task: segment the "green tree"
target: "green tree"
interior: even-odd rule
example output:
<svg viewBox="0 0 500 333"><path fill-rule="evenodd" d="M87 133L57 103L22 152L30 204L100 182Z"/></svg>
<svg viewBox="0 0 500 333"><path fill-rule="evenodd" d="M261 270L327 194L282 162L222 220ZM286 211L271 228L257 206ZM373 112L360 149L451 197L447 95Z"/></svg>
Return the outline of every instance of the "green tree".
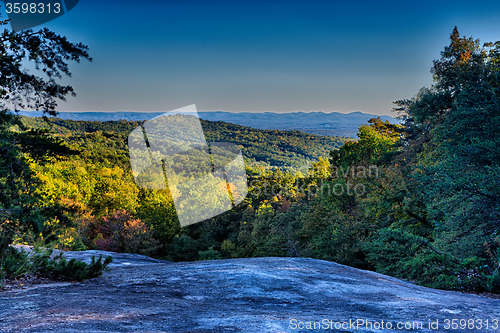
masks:
<svg viewBox="0 0 500 333"><path fill-rule="evenodd" d="M331 151L330 156L330 162L333 167L346 169L351 166L360 166L362 165L367 167L371 164L380 164L384 159L387 160L387 155L394 150L394 143L399 140L402 132L401 125L393 124L387 121L384 122L379 118L373 118L368 121L369 125L364 125L360 126L358 134L359 140L354 142L347 142L339 149Z"/></svg>

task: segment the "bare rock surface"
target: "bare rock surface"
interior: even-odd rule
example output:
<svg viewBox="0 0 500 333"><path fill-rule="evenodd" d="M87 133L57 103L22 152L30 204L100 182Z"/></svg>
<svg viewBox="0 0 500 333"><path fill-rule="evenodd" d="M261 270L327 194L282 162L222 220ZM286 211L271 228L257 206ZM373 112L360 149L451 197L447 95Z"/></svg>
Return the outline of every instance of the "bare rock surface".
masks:
<svg viewBox="0 0 500 333"><path fill-rule="evenodd" d="M394 278L325 261L305 258L257 258L174 263L160 261L143 256L113 253L114 261L112 268L101 277L80 283L47 283L0 291L0 332L150 332L312 332L494 332L500 330L500 300L475 295L424 288ZM67 252L66 256L89 260L92 255L107 254L93 251ZM460 328L461 319L473 320L473 327ZM457 329L452 329L453 319L457 319Z"/></svg>

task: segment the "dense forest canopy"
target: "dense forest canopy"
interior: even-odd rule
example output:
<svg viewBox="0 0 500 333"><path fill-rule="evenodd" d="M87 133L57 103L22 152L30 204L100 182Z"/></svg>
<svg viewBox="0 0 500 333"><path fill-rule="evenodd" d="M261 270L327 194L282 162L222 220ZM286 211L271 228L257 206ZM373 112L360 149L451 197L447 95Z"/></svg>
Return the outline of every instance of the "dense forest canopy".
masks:
<svg viewBox="0 0 500 333"><path fill-rule="evenodd" d="M146 254L175 261L264 256L307 256L378 271L429 286L448 289L500 291L499 189L500 155L500 42L482 44L471 37L461 37L455 27L446 46L431 70L435 84L418 92L414 98L395 101L402 125L392 124L375 118L359 128L357 141L284 131L261 131L221 122L201 122L208 141L228 141L239 145L246 157L249 191L245 200L232 210L201 223L181 228L168 190L147 190L136 186L131 175L126 144L127 135L141 122L81 122L56 119L45 122L41 119L19 118L5 110L2 114L0 184L2 188L0 208L10 213L2 215L3 230L9 230L9 237L3 236L3 247L13 241L31 243L73 250L98 249ZM299 169L306 162L313 162L307 169Z"/></svg>

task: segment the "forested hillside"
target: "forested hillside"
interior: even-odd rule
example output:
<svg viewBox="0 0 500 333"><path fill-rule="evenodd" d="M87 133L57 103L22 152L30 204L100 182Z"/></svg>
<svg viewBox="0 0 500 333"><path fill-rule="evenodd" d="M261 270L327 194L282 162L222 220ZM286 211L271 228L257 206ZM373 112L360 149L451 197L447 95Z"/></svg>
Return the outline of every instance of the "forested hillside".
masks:
<svg viewBox="0 0 500 333"><path fill-rule="evenodd" d="M223 122L201 121L207 142L231 142L239 145L243 155L249 163L256 162L262 162L266 165L290 168L301 168L323 156L327 156L330 151L339 147L348 141L355 141L350 138L332 137L322 136L295 131L259 130ZM121 161L120 166L126 168L129 164L127 141L130 132L143 123L139 121L128 121L124 120L103 122L93 121L77 121L58 119L51 119L49 124L41 118L22 117L22 121L26 126L36 129L49 129L58 133L63 140L69 144L75 144L79 147L83 147L87 157L93 156L98 159L118 162L117 158Z"/></svg>
<svg viewBox="0 0 500 333"><path fill-rule="evenodd" d="M337 112L286 112L282 113L268 112L236 112L214 111L199 111L198 114L201 120L218 121L250 127L258 129L271 130L277 129L290 131L296 130L301 132L335 137L342 136L356 138L357 129L361 125L377 115L360 112L343 113ZM118 121L122 119L133 121L141 121L154 118L161 115L165 112L130 112L119 111L115 112L60 112L58 116L62 119L78 120L83 121ZM39 111L20 111L18 114L31 117L39 117L43 116L43 112ZM398 121L392 117L384 115L380 118L393 123Z"/></svg>

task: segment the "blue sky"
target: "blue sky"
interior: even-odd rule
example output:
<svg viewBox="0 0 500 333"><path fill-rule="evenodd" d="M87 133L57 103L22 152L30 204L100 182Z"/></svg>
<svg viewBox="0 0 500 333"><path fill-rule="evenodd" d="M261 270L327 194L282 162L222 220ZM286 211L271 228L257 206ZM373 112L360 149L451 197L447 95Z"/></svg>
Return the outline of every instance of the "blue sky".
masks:
<svg viewBox="0 0 500 333"><path fill-rule="evenodd" d="M78 96L60 104L59 111L167 111L195 103L200 110L253 111L311 111L366 112L374 114L391 114L393 100L413 97L421 87L433 84L429 69L447 42L453 27L457 25L461 34L487 41L500 40L500 1L462 1L350 1L222 1L108 1L82 0L75 8L65 15L45 25L51 29L66 36L71 40L89 45L94 62L71 65L73 77L63 81L74 86Z"/></svg>

